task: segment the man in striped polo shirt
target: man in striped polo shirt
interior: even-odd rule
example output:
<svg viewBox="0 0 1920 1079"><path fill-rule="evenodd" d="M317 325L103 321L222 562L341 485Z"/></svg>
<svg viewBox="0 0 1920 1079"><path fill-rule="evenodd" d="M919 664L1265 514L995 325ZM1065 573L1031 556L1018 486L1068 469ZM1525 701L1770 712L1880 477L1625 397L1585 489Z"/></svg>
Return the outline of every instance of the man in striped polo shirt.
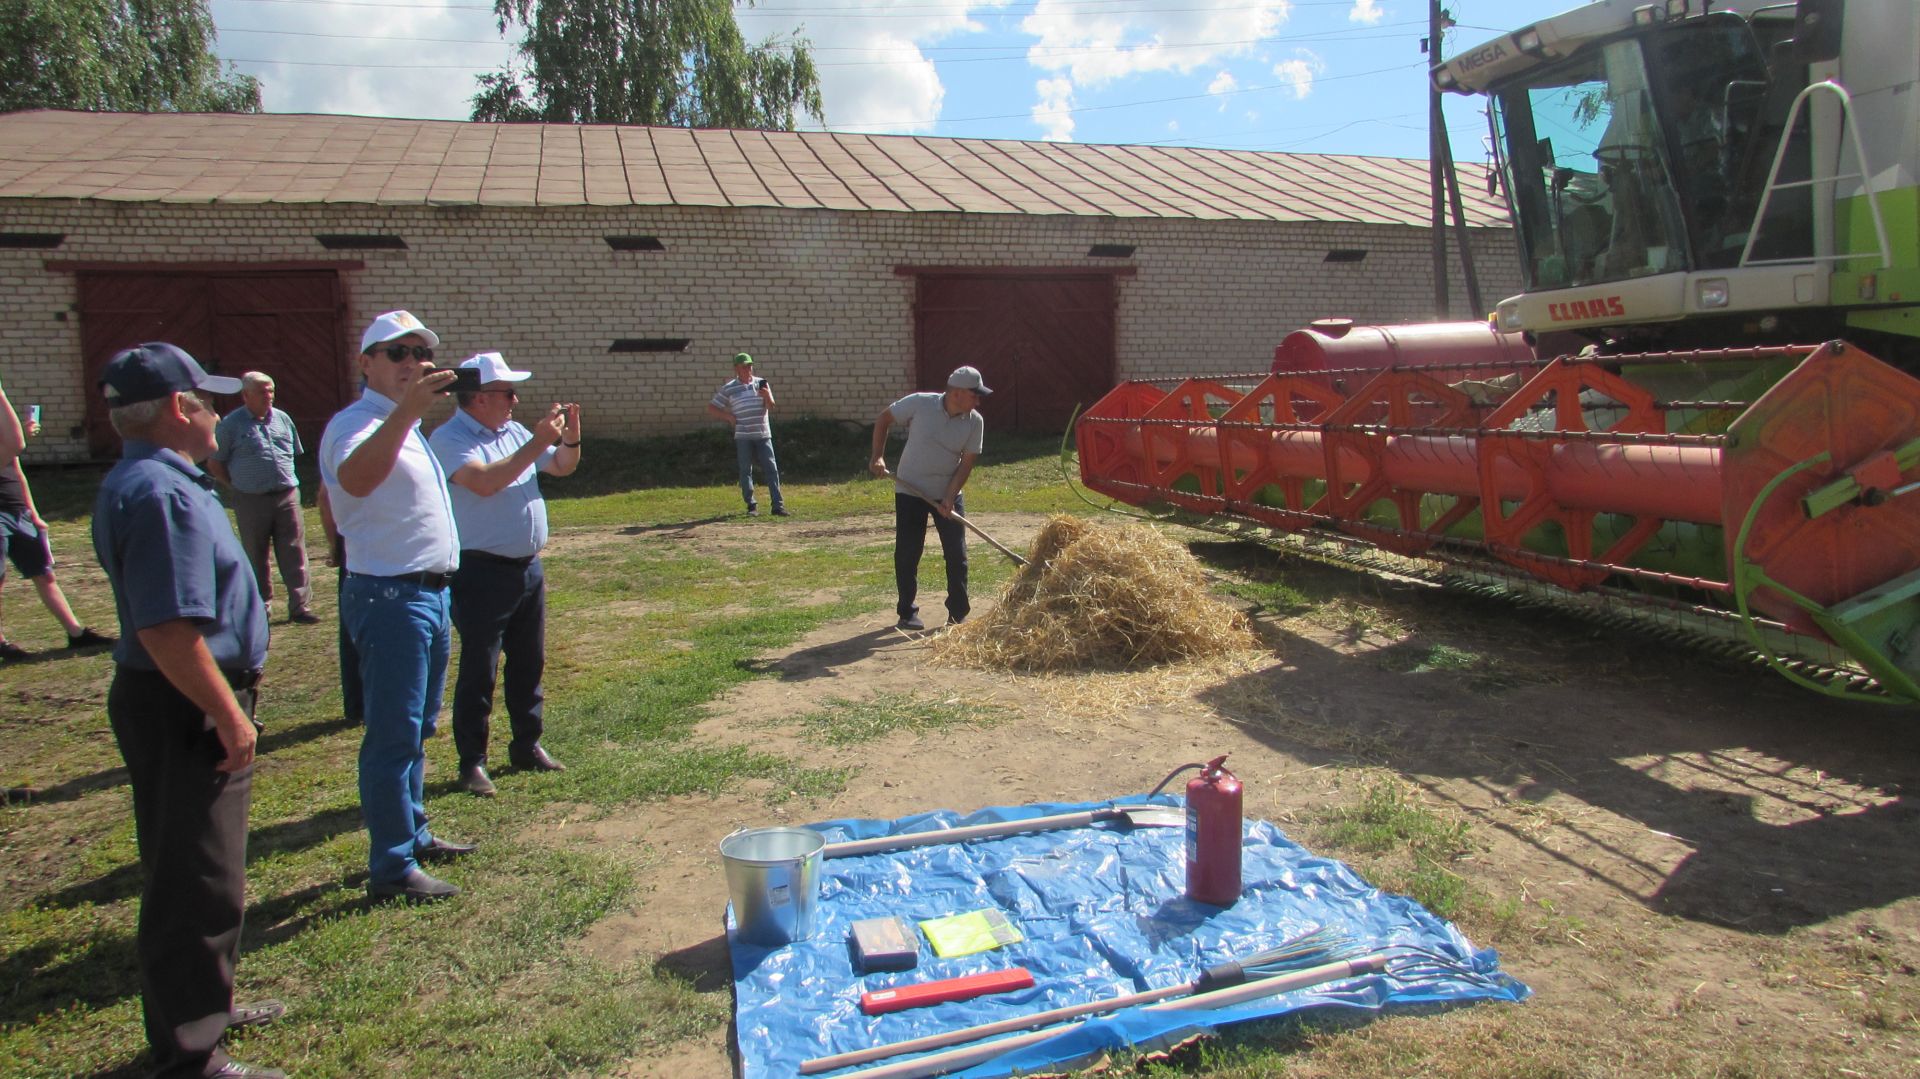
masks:
<svg viewBox="0 0 1920 1079"><path fill-rule="evenodd" d="M781 491L778 468L773 450L768 416L775 402L767 379L754 377L753 356L741 351L733 359L736 378L723 385L707 406L708 415L732 426L736 447L740 489L749 515L758 515L752 470L757 462L770 492L772 513L776 516L788 516Z"/></svg>

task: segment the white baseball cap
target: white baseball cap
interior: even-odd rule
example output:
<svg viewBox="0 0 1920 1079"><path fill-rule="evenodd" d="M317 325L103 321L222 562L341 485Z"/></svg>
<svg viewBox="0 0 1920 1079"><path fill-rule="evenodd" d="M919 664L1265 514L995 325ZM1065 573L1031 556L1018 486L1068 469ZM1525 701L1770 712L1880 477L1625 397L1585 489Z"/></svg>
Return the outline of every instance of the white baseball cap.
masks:
<svg viewBox="0 0 1920 1079"><path fill-rule="evenodd" d="M457 367L465 369L477 369L480 373L480 383L483 385L494 382L521 382L531 377L531 372L511 370L501 354L496 352L488 352L475 355L461 362Z"/></svg>
<svg viewBox="0 0 1920 1079"><path fill-rule="evenodd" d="M414 315L404 309L382 313L367 327L362 337L360 351L364 354L376 346L412 334L425 338L429 347L438 347L440 338Z"/></svg>
<svg viewBox="0 0 1920 1079"><path fill-rule="evenodd" d="M972 390L983 396L990 395L993 391L987 387L979 370L971 366L962 366L953 371L947 382L948 387Z"/></svg>

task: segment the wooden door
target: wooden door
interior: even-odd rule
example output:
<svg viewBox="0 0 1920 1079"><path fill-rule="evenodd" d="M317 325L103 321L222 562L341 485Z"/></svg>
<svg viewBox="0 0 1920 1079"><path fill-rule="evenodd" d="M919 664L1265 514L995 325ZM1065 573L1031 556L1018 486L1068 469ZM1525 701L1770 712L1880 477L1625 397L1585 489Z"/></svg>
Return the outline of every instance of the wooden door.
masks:
<svg viewBox="0 0 1920 1079"><path fill-rule="evenodd" d="M956 366L975 365L994 392L980 407L990 429L1059 435L1076 407L1088 406L1112 388L1115 368L1115 292L1111 275L942 274L922 274L918 281L916 311L916 389L938 390Z"/></svg>
<svg viewBox="0 0 1920 1079"><path fill-rule="evenodd" d="M237 377L248 370L260 370L276 379L277 405L293 417L308 448L314 447L327 419L348 401L354 380L345 360L339 281L333 270L257 271L237 268L207 271L170 272L148 268L81 272L78 276L79 312L82 324L82 371L87 409L84 422L89 448L97 456L115 456L120 450L97 385L104 366L117 351L143 343L163 340L185 349L210 372ZM214 401L221 414L241 406L239 396L220 396Z"/></svg>

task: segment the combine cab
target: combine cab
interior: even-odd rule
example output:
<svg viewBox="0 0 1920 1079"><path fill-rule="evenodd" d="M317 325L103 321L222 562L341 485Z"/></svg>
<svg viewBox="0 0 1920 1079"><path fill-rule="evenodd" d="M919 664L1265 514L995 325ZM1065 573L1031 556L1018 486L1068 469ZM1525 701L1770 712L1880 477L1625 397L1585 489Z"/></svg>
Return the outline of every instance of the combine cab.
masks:
<svg viewBox="0 0 1920 1079"><path fill-rule="evenodd" d="M1289 336L1266 374L1125 383L1092 408L1075 431L1084 484L1116 499L1295 533L1349 561L1574 603L1711 639L1736 638L1798 683L1833 694L1920 704L1920 379L1920 188L1920 114L1910 87L1920 75L1920 6L1908 0L1632 4L1603 0L1460 54L1434 68L1440 89L1487 95L1528 291L1502 302L1490 323L1361 328L1330 320Z"/></svg>

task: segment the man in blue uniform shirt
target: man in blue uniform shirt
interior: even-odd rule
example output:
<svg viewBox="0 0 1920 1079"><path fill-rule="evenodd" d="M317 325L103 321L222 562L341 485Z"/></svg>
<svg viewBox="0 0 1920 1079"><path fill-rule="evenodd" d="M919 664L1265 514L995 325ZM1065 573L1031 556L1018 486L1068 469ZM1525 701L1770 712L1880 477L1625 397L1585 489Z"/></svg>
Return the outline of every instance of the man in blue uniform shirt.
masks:
<svg viewBox="0 0 1920 1079"><path fill-rule="evenodd" d="M189 355L172 345L155 343L120 352L107 364L102 381L112 424L124 440L123 457L103 480L92 517L95 552L112 585L121 631L107 703L109 721L129 772L144 885L137 938L144 1018L157 1076L274 1077L285 1073L232 1061L219 1046L227 1028L276 1018L283 1010L275 1001L235 1010L231 995L244 909L247 824L256 740L255 693L268 648L267 618L250 567L205 474L194 463L213 452L216 414L196 390L235 393L238 380L207 375Z"/></svg>
<svg viewBox="0 0 1920 1079"><path fill-rule="evenodd" d="M492 796L496 790L486 770L490 715L497 674L504 651L504 698L513 732L507 755L514 768L535 771L564 770L539 744L543 733L543 688L546 588L539 554L548 537L547 515L535 472L564 476L576 470L581 455L578 404L554 404L529 428L512 419L519 387L532 373L512 370L499 353L481 353L459 365L478 372L479 390L458 392L458 411L435 431L429 442L449 478L454 515L461 541L460 566L452 579L452 616L462 644L453 702L453 726L463 788L477 796Z"/></svg>
<svg viewBox="0 0 1920 1079"><path fill-rule="evenodd" d="M368 894L374 900L436 901L458 894L456 887L425 872L417 863L469 854L473 847L435 838L428 829L424 801L425 740L435 731L451 644L447 585L458 562L459 545L444 475L418 428L421 417L453 382L454 373L431 364L438 336L407 311L380 314L363 334L358 362L366 383L361 397L331 419L320 442L319 463L334 521L345 540L348 573L340 595L341 608L360 664L365 729L359 759L359 793L370 840Z"/></svg>

